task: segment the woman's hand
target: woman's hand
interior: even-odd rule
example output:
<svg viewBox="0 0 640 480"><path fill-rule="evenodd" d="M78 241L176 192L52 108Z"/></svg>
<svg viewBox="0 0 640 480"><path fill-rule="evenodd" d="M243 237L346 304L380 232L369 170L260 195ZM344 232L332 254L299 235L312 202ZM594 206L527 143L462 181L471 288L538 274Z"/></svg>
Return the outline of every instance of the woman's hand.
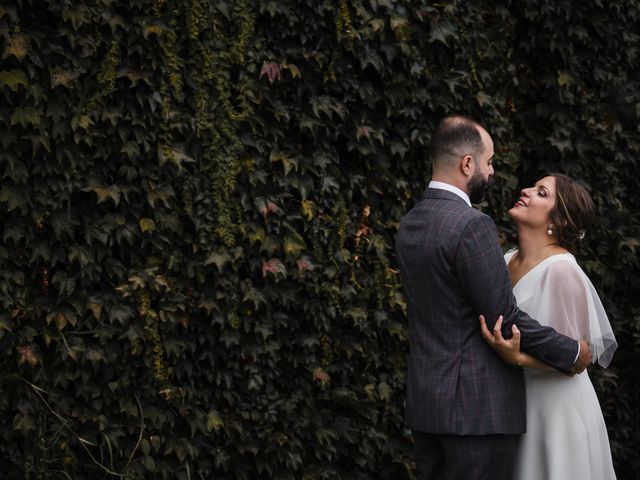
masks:
<svg viewBox="0 0 640 480"><path fill-rule="evenodd" d="M500 316L496 322L492 333L488 328L484 315L480 315L481 332L484 339L498 354L505 362L515 366L522 366L523 356L520 350L520 332L515 324L512 327L513 337L509 340L504 339L501 332L501 328L503 321L503 316Z"/></svg>

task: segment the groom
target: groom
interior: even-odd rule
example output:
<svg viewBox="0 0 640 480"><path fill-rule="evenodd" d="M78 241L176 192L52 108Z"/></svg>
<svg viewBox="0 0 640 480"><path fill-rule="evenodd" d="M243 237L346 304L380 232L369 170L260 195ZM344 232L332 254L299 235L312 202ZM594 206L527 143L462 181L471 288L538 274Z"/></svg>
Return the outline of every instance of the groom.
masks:
<svg viewBox="0 0 640 480"><path fill-rule="evenodd" d="M509 275L497 237L496 226L490 217L470 206L482 200L493 175L492 159L494 152L492 139L484 128L469 118L455 115L442 119L431 139L432 180L419 203L402 219L396 241L396 251L408 309L410 350L407 386L406 421L414 434L418 480L436 479L459 480L490 479L512 479L516 435L524 433L526 424L523 370L504 363L482 338L477 317L482 313L487 319L492 330L499 315L504 315L502 334L511 338L511 326L516 323L521 333L521 349L559 370L571 375L583 371L591 359L590 346L583 340L577 342L543 326L518 309L513 294Z"/></svg>

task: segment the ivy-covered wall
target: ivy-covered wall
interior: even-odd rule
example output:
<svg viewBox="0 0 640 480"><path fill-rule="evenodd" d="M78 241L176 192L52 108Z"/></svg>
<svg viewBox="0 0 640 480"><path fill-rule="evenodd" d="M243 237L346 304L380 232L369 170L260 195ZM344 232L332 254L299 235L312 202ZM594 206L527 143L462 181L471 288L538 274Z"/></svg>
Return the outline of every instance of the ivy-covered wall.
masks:
<svg viewBox="0 0 640 480"><path fill-rule="evenodd" d="M413 476L411 442L402 422L407 344L403 301L392 246L399 220L421 194L430 175L425 150L435 124L448 112L469 113L488 127L496 144L496 184L484 209L496 218L506 248L514 242L514 230L505 213L517 190L544 170L562 171L584 181L594 196L599 216L578 257L597 286L621 344L611 368L591 371L606 417L619 479L639 479L640 326L638 154L640 4L634 1L524 0L431 2L426 0L14 0L0 5L0 419L0 466L6 478L327 479L407 479Z"/></svg>

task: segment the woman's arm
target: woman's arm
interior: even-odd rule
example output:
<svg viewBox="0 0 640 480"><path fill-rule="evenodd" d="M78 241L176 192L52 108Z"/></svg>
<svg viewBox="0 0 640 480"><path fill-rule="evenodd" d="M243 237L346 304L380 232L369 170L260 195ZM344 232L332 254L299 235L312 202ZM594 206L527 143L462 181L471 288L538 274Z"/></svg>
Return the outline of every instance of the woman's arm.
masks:
<svg viewBox="0 0 640 480"><path fill-rule="evenodd" d="M517 366L527 368L543 370L550 371L557 371L549 365L545 363L530 355L520 351L520 359L516 365Z"/></svg>
<svg viewBox="0 0 640 480"><path fill-rule="evenodd" d="M481 329L482 335L485 340L498 354L504 361L514 366L552 371L556 370L547 364L528 354L520 351L520 332L514 323L512 326L513 337L509 340L505 340L501 331L503 318L501 315L496 322L492 333L488 328L484 316L480 315Z"/></svg>

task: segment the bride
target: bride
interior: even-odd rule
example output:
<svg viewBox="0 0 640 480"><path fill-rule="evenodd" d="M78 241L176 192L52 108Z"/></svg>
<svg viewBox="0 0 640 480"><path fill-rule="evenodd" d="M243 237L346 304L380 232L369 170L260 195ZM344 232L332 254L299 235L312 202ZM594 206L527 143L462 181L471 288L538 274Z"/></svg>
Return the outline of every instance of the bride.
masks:
<svg viewBox="0 0 640 480"><path fill-rule="evenodd" d="M594 206L586 188L562 174L551 174L538 181L533 187L522 190L520 200L508 211L518 227L519 248L504 255L512 280L514 295L520 309L559 332L575 339L586 338L590 343L594 360L604 367L609 365L617 345L604 309L592 284L571 253L577 241L582 238L594 215ZM501 319L496 324L492 333L488 329L484 319L480 317L483 337L506 362L525 368L527 432L519 439L515 469L515 480L565 480L571 478L586 480L609 480L615 478L607 432L598 400L586 370L581 374L569 378L519 349L520 332L514 324L512 340L505 340L500 333Z"/></svg>

